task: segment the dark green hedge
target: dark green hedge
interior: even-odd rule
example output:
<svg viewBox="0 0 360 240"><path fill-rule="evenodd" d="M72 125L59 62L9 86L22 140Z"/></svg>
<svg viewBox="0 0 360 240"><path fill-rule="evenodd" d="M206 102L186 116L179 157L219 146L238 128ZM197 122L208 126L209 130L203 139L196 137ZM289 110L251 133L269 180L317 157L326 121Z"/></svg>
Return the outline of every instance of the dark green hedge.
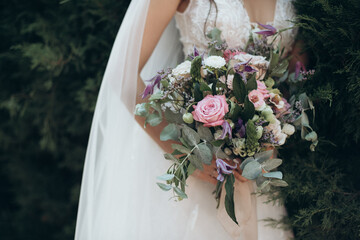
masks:
<svg viewBox="0 0 360 240"><path fill-rule="evenodd" d="M293 139L292 144L281 152L282 157L285 161L284 166L289 187L283 191L292 226L298 239L360 239L360 143L360 20L360 1L356 0L337 1L333 0L297 0L295 5L299 15L301 30L299 36L305 43L310 59L310 67L316 69L316 73L313 79L305 84L305 89L310 95L316 106L315 126L321 141L315 153L308 152L307 145L297 139Z"/></svg>
<svg viewBox="0 0 360 240"><path fill-rule="evenodd" d="M74 230L83 162L92 115L100 83L113 41L129 2L124 0L51 1L40 0L28 1L0 2L1 23L0 28L0 219L0 239L73 239ZM280 153L285 162L283 167L290 186L282 191L288 210L290 222L298 239L360 239L360 173L360 148L359 144L360 134L360 34L360 2L356 0L333 1L327 0L296 0L296 7L300 16L302 30L298 37L304 40L311 60L310 66L316 69L315 78L304 85L316 106L315 128L321 138L316 153L309 152L307 143L301 141L297 135L286 148L282 149Z"/></svg>
<svg viewBox="0 0 360 240"><path fill-rule="evenodd" d="M99 87L112 45L124 14L130 1L126 0L113 1L109 0L54 1L48 0L15 0L8 2L4 1L0 3L1 22L0 31L0 149L0 239L73 239L83 162L94 107Z"/></svg>

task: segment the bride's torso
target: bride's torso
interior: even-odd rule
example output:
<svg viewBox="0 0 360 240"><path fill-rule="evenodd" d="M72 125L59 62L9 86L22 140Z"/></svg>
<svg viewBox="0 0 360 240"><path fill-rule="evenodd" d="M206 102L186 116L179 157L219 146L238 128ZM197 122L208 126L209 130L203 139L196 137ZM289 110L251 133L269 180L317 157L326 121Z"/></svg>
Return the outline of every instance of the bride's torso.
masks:
<svg viewBox="0 0 360 240"><path fill-rule="evenodd" d="M243 0L215 0L218 10L216 19L216 9L214 3L212 6L210 11L210 0L190 0L189 4L183 13L177 12L175 16L177 28L180 30L180 40L183 45L184 54L186 55L192 52L194 45L202 52L206 51L208 39L205 37L204 30L207 34L215 25L215 18L216 20L216 27L222 31L222 39L225 39L230 49L231 48L244 48L249 38L253 26L258 24L251 22L248 14L244 6ZM295 15L291 0L277 0L275 6L273 21L268 22L265 24L270 24L278 29L282 29L290 27L293 25L289 20L294 20ZM281 36L282 46L285 47L285 53L291 50L294 40L296 30L289 30L282 33ZM205 30L204 27L205 21L206 23Z"/></svg>

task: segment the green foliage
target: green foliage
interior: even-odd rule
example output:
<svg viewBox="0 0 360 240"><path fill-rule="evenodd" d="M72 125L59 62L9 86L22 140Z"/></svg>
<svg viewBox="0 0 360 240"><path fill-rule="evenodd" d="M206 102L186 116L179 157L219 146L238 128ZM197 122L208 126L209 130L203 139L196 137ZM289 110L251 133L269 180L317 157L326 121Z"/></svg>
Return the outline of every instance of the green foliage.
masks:
<svg viewBox="0 0 360 240"><path fill-rule="evenodd" d="M360 25L360 2L356 0L335 1L331 0L296 0L295 5L298 12L300 24L300 32L299 37L305 44L305 49L309 55L310 64L309 68L315 68L316 72L313 78L305 82L304 89L315 105L316 113L314 128L318 135L319 142L315 152L310 152L305 141L301 141L300 136L295 136L288 142L288 146L280 151L280 155L284 162L281 169L285 173L284 177L290 186L281 190L290 217L285 221L291 224L297 239L360 239L360 177L359 173L360 165L360 148L359 144L360 136L360 37L359 33Z"/></svg>
<svg viewBox="0 0 360 240"><path fill-rule="evenodd" d="M27 1L16 0L11 2L1 1L0 6L1 17L0 68L0 174L1 189L0 232L1 239L60 239L73 239L82 171L92 116L99 88L112 45L129 1L111 1L107 0L71 1L61 4L57 1L47 1L43 0Z"/></svg>

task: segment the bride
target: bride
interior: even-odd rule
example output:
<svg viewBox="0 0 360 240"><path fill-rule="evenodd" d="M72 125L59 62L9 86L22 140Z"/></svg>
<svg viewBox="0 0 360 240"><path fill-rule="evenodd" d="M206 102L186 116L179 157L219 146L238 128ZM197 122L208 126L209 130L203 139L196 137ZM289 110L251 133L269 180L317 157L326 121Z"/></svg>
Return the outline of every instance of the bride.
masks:
<svg viewBox="0 0 360 240"><path fill-rule="evenodd" d="M235 185L236 216L240 225L235 225L227 215L223 205L216 209L216 202L212 194L216 180L212 166L206 168L203 172L197 171L187 180L188 186L186 190L189 198L179 202L168 200L171 196L159 189L155 183L156 177L165 172L169 164L163 157L163 152L171 152L171 143L159 141L160 132L165 125L143 128L144 119L134 118L133 112L135 104L143 101L139 97L145 86L141 79L150 79L157 71L166 67L173 67L192 51L194 44L201 51L206 51L207 41L205 33L215 26L222 31L222 36L231 48L244 48L250 33L256 22L271 24L278 29L289 27L294 16L291 0L132 0L117 36L111 53L100 90L91 128L83 175L75 236L76 240L161 239L243 239L247 240L262 239L288 239L292 237L291 232L267 226L263 219L270 218L278 219L286 214L283 206L263 203L268 199L251 194L255 191L252 183L238 176ZM287 53L298 55L298 49L293 47L295 31L282 32L282 45Z"/></svg>

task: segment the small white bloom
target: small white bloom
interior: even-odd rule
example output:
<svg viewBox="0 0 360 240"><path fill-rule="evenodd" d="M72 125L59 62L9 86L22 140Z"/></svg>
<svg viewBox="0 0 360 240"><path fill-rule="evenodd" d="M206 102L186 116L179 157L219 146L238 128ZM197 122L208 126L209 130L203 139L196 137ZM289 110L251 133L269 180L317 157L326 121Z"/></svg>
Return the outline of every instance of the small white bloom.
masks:
<svg viewBox="0 0 360 240"><path fill-rule="evenodd" d="M168 76L169 81L172 83L176 81L176 80L170 73Z"/></svg>
<svg viewBox="0 0 360 240"><path fill-rule="evenodd" d="M226 62L224 58L219 56L211 56L207 58L204 61L204 63L206 66L218 69L224 66L225 66Z"/></svg>
<svg viewBox="0 0 360 240"><path fill-rule="evenodd" d="M185 60L187 61L185 61L177 66L177 67L172 70L172 74L175 76L190 74L191 65L191 61Z"/></svg>
<svg viewBox="0 0 360 240"><path fill-rule="evenodd" d="M286 123L283 125L282 132L290 136L291 135L295 132L295 127L293 125Z"/></svg>

